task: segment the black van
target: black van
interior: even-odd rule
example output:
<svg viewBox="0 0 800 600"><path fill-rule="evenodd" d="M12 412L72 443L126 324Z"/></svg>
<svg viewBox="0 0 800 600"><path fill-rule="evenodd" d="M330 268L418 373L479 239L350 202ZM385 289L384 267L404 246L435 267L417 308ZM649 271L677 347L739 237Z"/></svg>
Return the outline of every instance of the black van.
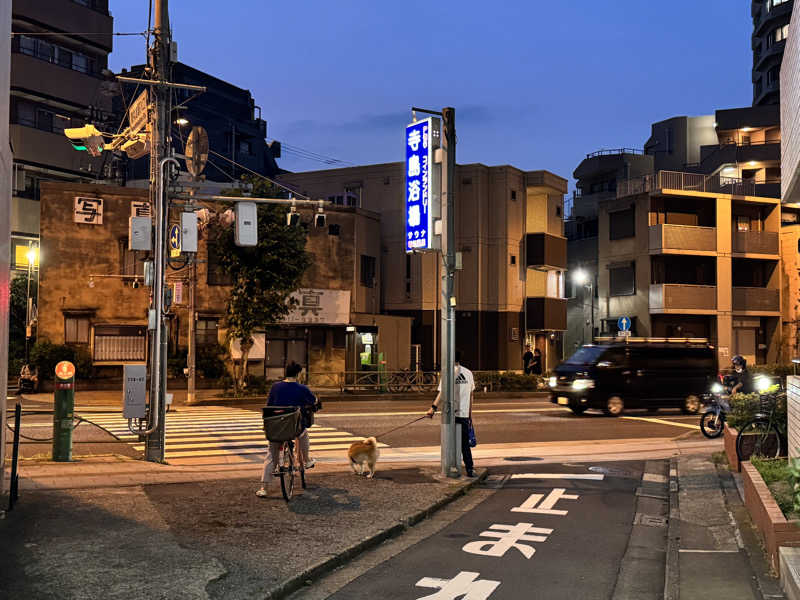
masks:
<svg viewBox="0 0 800 600"><path fill-rule="evenodd" d="M551 389L551 402L569 407L575 414L581 414L588 408L602 408L609 416L618 416L627 408L645 408L653 410L664 407L679 407L689 415L699 412L701 395L708 391L717 374L715 353L712 347L705 343L643 341L630 343L620 342L584 346L556 368L548 383Z"/></svg>

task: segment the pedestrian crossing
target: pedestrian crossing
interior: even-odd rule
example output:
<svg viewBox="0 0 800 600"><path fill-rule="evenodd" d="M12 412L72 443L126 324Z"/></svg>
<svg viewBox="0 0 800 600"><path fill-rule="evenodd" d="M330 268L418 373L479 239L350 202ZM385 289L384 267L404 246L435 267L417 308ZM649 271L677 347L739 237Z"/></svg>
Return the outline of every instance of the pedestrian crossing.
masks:
<svg viewBox="0 0 800 600"><path fill-rule="evenodd" d="M266 455L266 443L260 411L256 411L225 407L182 407L175 411L169 412L166 417L165 448L165 460L207 457L248 457L254 460L260 455ZM352 443L364 439L349 432L315 424L308 430L312 452L336 451L341 452L349 448ZM144 451L144 444L137 435L130 432L127 419L123 418L121 410L114 411L85 413L84 417L122 440L131 442L135 449ZM379 447L387 447L382 442Z"/></svg>

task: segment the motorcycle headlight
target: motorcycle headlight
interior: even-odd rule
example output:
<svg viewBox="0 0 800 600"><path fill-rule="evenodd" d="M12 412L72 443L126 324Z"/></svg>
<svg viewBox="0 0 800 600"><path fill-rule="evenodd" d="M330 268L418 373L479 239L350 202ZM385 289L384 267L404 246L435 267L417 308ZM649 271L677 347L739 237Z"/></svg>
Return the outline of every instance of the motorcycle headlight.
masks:
<svg viewBox="0 0 800 600"><path fill-rule="evenodd" d="M555 376L551 376L550 378L549 376L548 385L551 387L556 387L557 383L557 377Z"/></svg>
<svg viewBox="0 0 800 600"><path fill-rule="evenodd" d="M719 394L723 392L724 390L723 386L720 383L716 382L711 386L711 392L715 394Z"/></svg>
<svg viewBox="0 0 800 600"><path fill-rule="evenodd" d="M771 385L770 381L767 377L762 376L755 378L755 386L758 392L763 392L767 390Z"/></svg>
<svg viewBox="0 0 800 600"><path fill-rule="evenodd" d="M582 390L593 388L595 383L593 379L575 379L572 384L572 388L579 391Z"/></svg>

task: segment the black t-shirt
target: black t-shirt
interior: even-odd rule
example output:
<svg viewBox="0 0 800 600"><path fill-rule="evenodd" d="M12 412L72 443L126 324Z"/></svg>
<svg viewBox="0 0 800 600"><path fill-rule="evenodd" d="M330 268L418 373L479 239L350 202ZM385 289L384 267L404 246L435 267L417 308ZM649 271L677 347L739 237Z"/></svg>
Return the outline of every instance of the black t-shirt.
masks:
<svg viewBox="0 0 800 600"><path fill-rule="evenodd" d="M753 393L756 391L752 375L746 368L740 373L736 373L737 383L741 383L742 387L738 390L740 394L741 393L747 393L745 394Z"/></svg>
<svg viewBox="0 0 800 600"><path fill-rule="evenodd" d="M534 356L532 352L528 351L524 353L522 358L523 360L524 367L527 369L532 361Z"/></svg>

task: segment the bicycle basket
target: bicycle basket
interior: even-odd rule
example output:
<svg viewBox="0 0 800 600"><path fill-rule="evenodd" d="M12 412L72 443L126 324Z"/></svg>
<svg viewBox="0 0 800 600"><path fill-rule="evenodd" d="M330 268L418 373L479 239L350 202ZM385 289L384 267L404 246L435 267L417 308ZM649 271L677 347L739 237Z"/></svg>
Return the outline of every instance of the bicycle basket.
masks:
<svg viewBox="0 0 800 600"><path fill-rule="evenodd" d="M759 412L766 415L770 414L777 401L777 397L773 394L763 394L759 396L760 408Z"/></svg>
<svg viewBox="0 0 800 600"><path fill-rule="evenodd" d="M293 440L303 432L303 423L301 413L299 409L295 407L264 407L262 411L263 423L265 435L268 441L273 442L281 442Z"/></svg>

